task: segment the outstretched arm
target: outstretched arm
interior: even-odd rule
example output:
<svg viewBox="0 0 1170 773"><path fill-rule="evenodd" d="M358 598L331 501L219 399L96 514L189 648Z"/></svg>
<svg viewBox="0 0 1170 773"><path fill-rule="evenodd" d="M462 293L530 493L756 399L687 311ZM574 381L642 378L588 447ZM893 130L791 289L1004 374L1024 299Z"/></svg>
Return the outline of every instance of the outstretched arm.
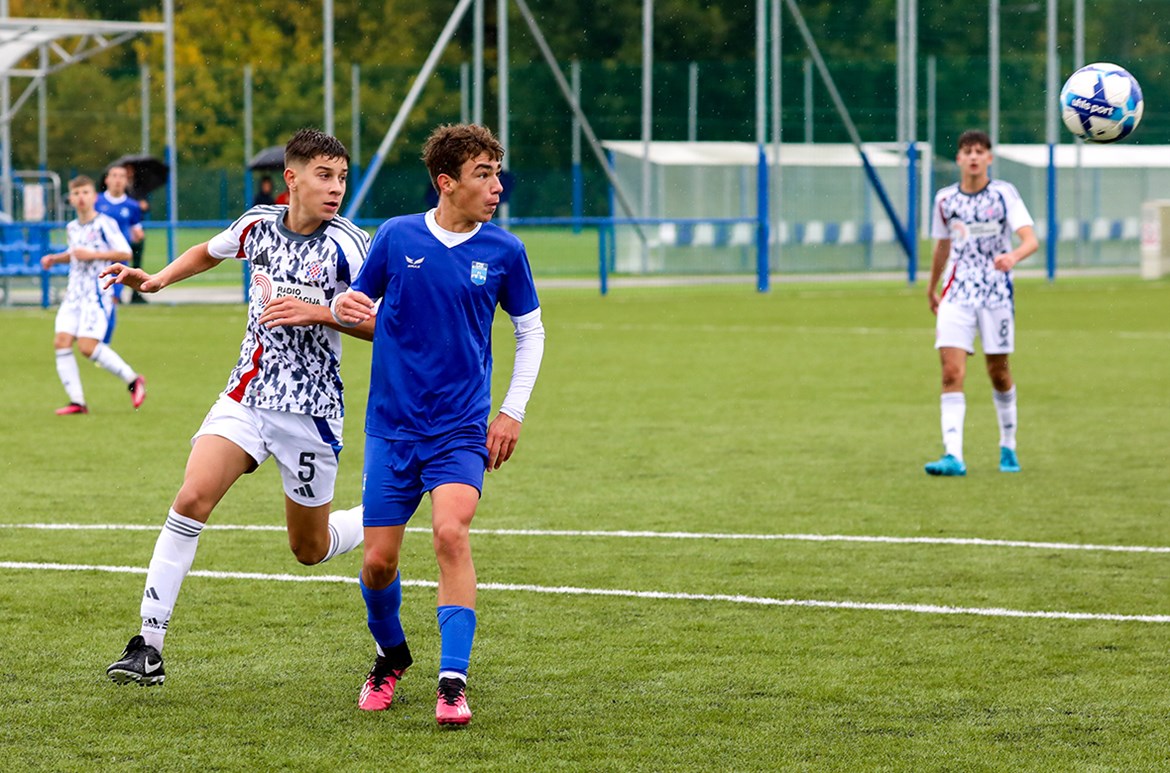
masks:
<svg viewBox="0 0 1170 773"><path fill-rule="evenodd" d="M131 254L127 252L123 252L116 250L97 250L81 247L70 248L63 252L44 255L41 260L42 268L48 269L55 264L69 262L71 258L81 261L113 261L130 260Z"/></svg>
<svg viewBox="0 0 1170 773"><path fill-rule="evenodd" d="M258 321L267 327L323 325L363 340L372 341L376 318L372 315L356 325L344 325L337 322L330 308L291 297L284 297L270 302L265 308Z"/></svg>
<svg viewBox="0 0 1170 773"><path fill-rule="evenodd" d="M149 274L142 270L123 264L113 264L101 272L100 276L107 278L103 286L107 288L118 282L141 293L154 293L172 284L216 267L222 261L211 256L208 247L208 242L204 242L190 248L156 274Z"/></svg>

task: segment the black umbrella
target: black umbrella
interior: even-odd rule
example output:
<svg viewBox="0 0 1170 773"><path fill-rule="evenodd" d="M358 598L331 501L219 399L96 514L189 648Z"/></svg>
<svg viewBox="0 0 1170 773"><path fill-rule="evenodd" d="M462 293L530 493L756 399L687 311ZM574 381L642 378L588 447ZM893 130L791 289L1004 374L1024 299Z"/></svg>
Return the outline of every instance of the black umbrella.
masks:
<svg viewBox="0 0 1170 773"><path fill-rule="evenodd" d="M248 163L249 170L271 170L282 171L285 167L284 151L285 149L284 145L279 145L266 148L256 153Z"/></svg>
<svg viewBox="0 0 1170 773"><path fill-rule="evenodd" d="M167 182L169 171L169 166L157 157L142 155L125 155L113 162L110 166L125 166L131 169L133 177L129 187L132 194L136 197L141 198L146 196Z"/></svg>

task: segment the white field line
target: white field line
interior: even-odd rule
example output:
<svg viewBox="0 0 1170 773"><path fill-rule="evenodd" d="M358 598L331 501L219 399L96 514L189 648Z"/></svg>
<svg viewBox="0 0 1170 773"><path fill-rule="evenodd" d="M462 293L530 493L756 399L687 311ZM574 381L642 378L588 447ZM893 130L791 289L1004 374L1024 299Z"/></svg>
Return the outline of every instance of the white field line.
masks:
<svg viewBox="0 0 1170 773"><path fill-rule="evenodd" d="M571 322L558 324L561 328L573 330L666 333L688 332L710 334L821 334L866 336L877 335L907 335L921 338L933 334L933 326L907 328L855 326L811 326L772 324L758 325L701 323L685 325L678 325L663 323L629 323ZM1026 330L1028 336L1067 338L1074 334L1111 335L1121 339L1161 341L1170 339L1170 331L1097 331L1075 330Z"/></svg>
<svg viewBox="0 0 1170 773"><path fill-rule="evenodd" d="M479 590L524 592L563 595L619 597L643 599L721 602L762 606L898 612L937 615L969 615L986 617L1026 618L1054 620L1159 623L1170 623L1170 615L1128 615L1108 613L1083 613L1037 610L1018 610L1002 608L978 608L937 605L786 599L719 594L673 593L665 592L499 583L480 583ZM193 570L188 575L216 579L235 579L259 581L356 584L356 577L328 575L301 575ZM0 562L0 569L42 571L83 571L128 574L147 574L143 567L19 562ZM405 587L435 588L438 584L432 581L402 580Z"/></svg>
<svg viewBox="0 0 1170 773"><path fill-rule="evenodd" d="M521 529L472 529L471 534L490 536L615 538L620 539L721 540L824 542L866 543L873 544L941 545L975 547L996 547L1044 550L1165 554L1170 553L1170 546L1115 545L973 538L927 537L906 537L871 535L712 533L621 530L543 530ZM19 529L81 531L142 531L157 532L162 525L126 524L0 523L0 529ZM285 532L286 526L266 525L208 524L205 528L210 530L274 532ZM406 531L414 533L430 533L430 528L409 526Z"/></svg>

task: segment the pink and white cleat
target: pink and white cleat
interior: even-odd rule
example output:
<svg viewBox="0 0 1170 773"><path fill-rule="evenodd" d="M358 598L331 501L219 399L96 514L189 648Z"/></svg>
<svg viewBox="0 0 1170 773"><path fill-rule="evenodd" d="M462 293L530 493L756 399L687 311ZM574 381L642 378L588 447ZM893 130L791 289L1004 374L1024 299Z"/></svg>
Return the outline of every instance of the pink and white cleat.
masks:
<svg viewBox="0 0 1170 773"><path fill-rule="evenodd" d="M449 678L441 678L439 682L437 694L436 717L438 725L453 725L460 726L468 724L471 720L472 714L466 699L466 683L460 680Z"/></svg>
<svg viewBox="0 0 1170 773"><path fill-rule="evenodd" d="M131 396L133 408L138 409L142 404L146 397L145 379L140 374L128 387Z"/></svg>
<svg viewBox="0 0 1170 773"><path fill-rule="evenodd" d="M394 669L389 667L388 660L382 656L378 656L359 695L358 705L359 709L369 711L378 711L388 709L391 705L398 680L402 678L406 668Z"/></svg>
<svg viewBox="0 0 1170 773"><path fill-rule="evenodd" d="M63 415L88 414L88 410L86 405L78 403L71 403L61 408L55 410L55 414L60 416Z"/></svg>

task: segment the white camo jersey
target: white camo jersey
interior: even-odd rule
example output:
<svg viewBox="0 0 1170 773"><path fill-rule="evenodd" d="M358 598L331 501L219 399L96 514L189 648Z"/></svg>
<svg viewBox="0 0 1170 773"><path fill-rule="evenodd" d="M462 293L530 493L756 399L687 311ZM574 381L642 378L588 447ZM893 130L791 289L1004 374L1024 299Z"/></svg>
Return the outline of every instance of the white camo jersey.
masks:
<svg viewBox="0 0 1170 773"><path fill-rule="evenodd" d="M951 239L950 260L951 269L944 286L942 301L969 307L999 308L1013 305L1013 289L1010 272L995 270L994 258L1012 250L1012 234L1023 227L1032 225L1033 221L1016 188L1010 183L992 179L987 186L973 194L964 193L956 183L941 189L935 196L931 229L932 239Z"/></svg>
<svg viewBox="0 0 1170 773"><path fill-rule="evenodd" d="M340 373L341 333L324 325L266 327L257 322L268 301L290 295L315 304L328 305L336 294L347 290L364 262L369 246L369 235L344 217L336 216L310 235L295 234L283 225L286 205L261 205L252 208L229 227L211 239L207 247L214 258L239 258L249 262L252 274L247 326L238 361L231 373L224 394L246 406L335 419L344 414Z"/></svg>
<svg viewBox="0 0 1170 773"><path fill-rule="evenodd" d="M131 248L123 235L117 222L110 216L95 212L95 217L86 224L76 220L70 221L67 226L67 237L70 250L81 248L97 251L113 251L130 254ZM103 297L113 295L114 289L102 290L101 286L104 280L99 279L100 272L110 265L113 261L99 260L80 260L70 257L69 274L64 303L101 303Z"/></svg>

